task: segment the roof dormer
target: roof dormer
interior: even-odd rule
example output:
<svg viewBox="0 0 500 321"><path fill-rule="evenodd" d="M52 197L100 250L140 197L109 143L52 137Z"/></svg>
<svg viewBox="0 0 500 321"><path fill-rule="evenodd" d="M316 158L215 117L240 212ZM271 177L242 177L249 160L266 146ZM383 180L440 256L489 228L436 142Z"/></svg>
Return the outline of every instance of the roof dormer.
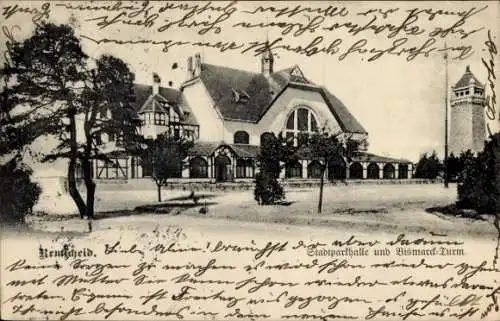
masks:
<svg viewBox="0 0 500 321"><path fill-rule="evenodd" d="M250 96L244 90L240 90L233 88L232 89L233 101L236 103L247 104L250 98Z"/></svg>

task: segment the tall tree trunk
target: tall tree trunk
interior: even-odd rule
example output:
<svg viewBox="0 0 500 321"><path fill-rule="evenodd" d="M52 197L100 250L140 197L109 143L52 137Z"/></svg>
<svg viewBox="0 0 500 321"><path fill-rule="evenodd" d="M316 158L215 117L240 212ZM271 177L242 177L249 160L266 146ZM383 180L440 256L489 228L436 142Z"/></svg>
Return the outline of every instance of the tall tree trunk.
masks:
<svg viewBox="0 0 500 321"><path fill-rule="evenodd" d="M161 199L161 184L157 184L157 190L158 202L159 202L163 201Z"/></svg>
<svg viewBox="0 0 500 321"><path fill-rule="evenodd" d="M323 194L324 184L324 178L326 170L326 166L322 166L321 169L320 189L319 196L318 204L318 208L317 212L320 213L322 212Z"/></svg>
<svg viewBox="0 0 500 321"><path fill-rule="evenodd" d="M91 161L88 158L83 161L83 175L87 193L86 212L87 217L90 219L94 218L94 213L95 193L96 185L93 180L92 175Z"/></svg>
<svg viewBox="0 0 500 321"><path fill-rule="evenodd" d="M83 218L86 212L86 206L79 192L77 187L75 173L77 154L76 122L75 117L74 111L69 114L70 126L70 158L68 166L68 189L70 194L78 208L81 218Z"/></svg>

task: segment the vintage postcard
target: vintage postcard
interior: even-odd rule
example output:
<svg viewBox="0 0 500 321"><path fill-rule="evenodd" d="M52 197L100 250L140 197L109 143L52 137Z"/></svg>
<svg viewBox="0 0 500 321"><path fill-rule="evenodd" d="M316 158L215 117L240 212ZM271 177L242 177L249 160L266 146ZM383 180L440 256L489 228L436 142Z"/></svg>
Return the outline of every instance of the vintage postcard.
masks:
<svg viewBox="0 0 500 321"><path fill-rule="evenodd" d="M490 1L67 1L1 1L0 6L0 93L0 296L1 320L500 320L500 125L498 112L500 3Z"/></svg>

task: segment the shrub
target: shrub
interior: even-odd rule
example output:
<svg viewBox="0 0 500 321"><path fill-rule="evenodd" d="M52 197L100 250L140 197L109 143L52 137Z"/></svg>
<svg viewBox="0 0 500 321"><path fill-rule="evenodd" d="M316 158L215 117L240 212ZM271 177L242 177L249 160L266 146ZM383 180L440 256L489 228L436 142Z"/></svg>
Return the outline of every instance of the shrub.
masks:
<svg viewBox="0 0 500 321"><path fill-rule="evenodd" d="M26 214L30 213L33 207L38 200L41 190L38 184L32 182L30 178L32 171L27 165L22 163L16 158L0 166L0 222L5 223L17 223L24 222L24 218Z"/></svg>
<svg viewBox="0 0 500 321"><path fill-rule="evenodd" d="M269 174L265 172L261 172L256 175L254 194L255 200L261 205L266 205L273 204L280 201L284 200L285 196L283 187L274 176Z"/></svg>
<svg viewBox="0 0 500 321"><path fill-rule="evenodd" d="M422 155L416 166L415 173L415 178L428 179L436 179L438 176L442 168L442 165L439 160L434 150L433 153L429 156L426 154Z"/></svg>
<svg viewBox="0 0 500 321"><path fill-rule="evenodd" d="M491 138L485 145L483 152L479 153L476 157L469 152L461 155L461 162L463 169L459 175L458 180L458 206L462 208L474 209L480 213L490 213L488 214L500 213L500 189L499 182L500 172L499 168L500 160L500 134L494 134Z"/></svg>

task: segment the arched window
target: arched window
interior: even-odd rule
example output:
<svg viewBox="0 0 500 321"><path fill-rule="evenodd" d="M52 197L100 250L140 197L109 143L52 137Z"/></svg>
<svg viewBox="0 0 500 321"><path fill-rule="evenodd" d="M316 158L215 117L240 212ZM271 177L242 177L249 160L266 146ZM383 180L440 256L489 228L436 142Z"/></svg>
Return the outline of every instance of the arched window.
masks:
<svg viewBox="0 0 500 321"><path fill-rule="evenodd" d="M318 123L316 118L313 112L309 108L299 107L291 113L286 121L285 130L285 134L287 138L297 138L301 134L309 134L318 131Z"/></svg>
<svg viewBox="0 0 500 321"><path fill-rule="evenodd" d="M354 163L349 166L349 178L354 179L362 179L363 177L363 168L361 164L357 162Z"/></svg>
<svg viewBox="0 0 500 321"><path fill-rule="evenodd" d="M269 132L264 132L266 133L261 134L260 139L260 145L262 146L266 143L264 142L269 142L273 140L274 139L274 135L273 134Z"/></svg>
<svg viewBox="0 0 500 321"><path fill-rule="evenodd" d="M386 164L383 169L383 178L386 179L394 179L395 177L395 168L392 164L388 163L390 164Z"/></svg>
<svg viewBox="0 0 500 321"><path fill-rule="evenodd" d="M295 162L286 166L286 172L285 170L286 178L302 178L302 164L298 161Z"/></svg>
<svg viewBox="0 0 500 321"><path fill-rule="evenodd" d="M398 178L401 179L408 179L408 165L406 164L399 164L398 169Z"/></svg>
<svg viewBox="0 0 500 321"><path fill-rule="evenodd" d="M313 161L309 164L307 169L308 173L308 178L313 178L318 179L316 178L321 178L321 165L317 160Z"/></svg>
<svg viewBox="0 0 500 321"><path fill-rule="evenodd" d="M379 179L379 166L375 163L371 163L368 165L367 172L367 178L370 179Z"/></svg>
<svg viewBox="0 0 500 321"><path fill-rule="evenodd" d="M195 157L190 160L189 172L190 178L208 178L208 164L206 160L200 157Z"/></svg>
<svg viewBox="0 0 500 321"><path fill-rule="evenodd" d="M249 144L249 134L245 131L237 131L234 135L234 143L237 144Z"/></svg>

